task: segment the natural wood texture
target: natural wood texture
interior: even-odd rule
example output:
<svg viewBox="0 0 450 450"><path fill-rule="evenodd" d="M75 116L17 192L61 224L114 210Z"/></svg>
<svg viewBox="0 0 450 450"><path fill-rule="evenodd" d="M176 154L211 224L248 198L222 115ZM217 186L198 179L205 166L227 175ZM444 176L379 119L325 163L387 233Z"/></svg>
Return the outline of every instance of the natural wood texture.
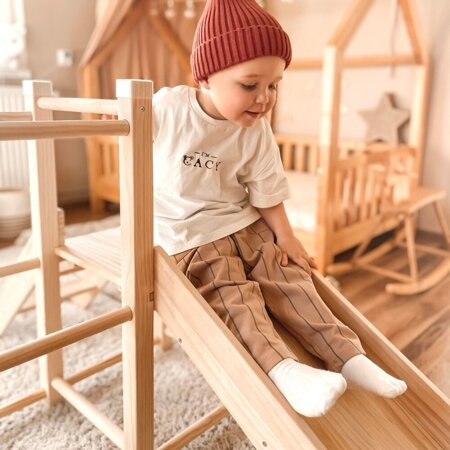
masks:
<svg viewBox="0 0 450 450"><path fill-rule="evenodd" d="M355 0L328 42L325 50L323 67L322 114L320 136L320 144L321 148L318 208L316 258L320 269L323 273L332 262L332 255L326 250L332 245L333 223L337 219L336 205L329 199L333 199L332 180L335 175L335 165L338 157L341 81L345 49L370 8L373 0ZM413 173L416 178L409 181L411 185L417 185L423 157L423 148L425 136L425 119L427 110L428 76L428 66L424 66L422 76L418 78L413 104L412 125L410 144L417 150L415 162L413 166ZM419 40L420 33L417 15L410 0L400 2L404 11L410 11L406 18L413 49ZM428 61L424 45L420 47L424 61Z"/></svg>
<svg viewBox="0 0 450 450"><path fill-rule="evenodd" d="M76 237L67 239L64 246L59 246L55 251L57 255L75 264L101 276L106 279L112 281L120 286L121 284L121 246L120 241L121 237L119 228L116 228L90 234L85 236Z"/></svg>
<svg viewBox="0 0 450 450"><path fill-rule="evenodd" d="M119 264L117 280L122 289L123 307L119 310L62 330L61 325L59 282L60 271L56 252L58 248L75 258L62 243L58 220L53 140L41 140L49 135L48 130L53 130L53 137L74 136L73 129L81 128L85 134L90 135L90 128L81 120L71 129L46 120L51 119L51 113L38 108L38 98L51 96L50 84L35 82L25 84L26 103L36 119L42 119L42 123L34 122L24 124L21 133L14 122L5 122L3 137L20 138L41 138L30 142L30 179L32 202L33 245L38 261L36 288L38 327L39 339L4 352L0 356L0 370L4 370L42 355L41 362L41 376L46 398L53 402L65 397L79 408L117 444L129 449L153 449L153 352L148 350L153 346L153 325L152 211L152 195L151 108L152 82L121 79L117 87L119 121L109 121L108 130L115 134L114 127L122 127L124 137L119 141L120 155L120 169L123 173L121 232L123 245L117 245ZM125 322L130 324L123 326L124 408L124 433L99 415L88 402L62 379L62 359L61 348L100 331ZM42 397L40 390L36 395L14 402L13 408L25 405ZM97 121L93 127L101 130L107 122ZM22 271L24 264L15 264L15 273ZM27 130L35 130L35 134L26 135ZM85 374L93 372L91 368L84 370ZM108 248L112 242L108 242L103 245Z"/></svg>
<svg viewBox="0 0 450 450"><path fill-rule="evenodd" d="M10 414L27 406L38 401L46 398L46 393L44 389L41 389L34 392L33 393L15 401L10 404L0 408L0 418ZM122 359L121 354L112 357L100 363L73 375L64 381L70 384L74 384L92 375L121 361Z"/></svg>
<svg viewBox="0 0 450 450"><path fill-rule="evenodd" d="M421 28L416 5L413 0L398 0L401 9L404 17L407 31L414 55L415 61L418 64L427 64L429 59L428 53Z"/></svg>
<svg viewBox="0 0 450 450"><path fill-rule="evenodd" d="M31 112L0 112L0 121L23 121L32 120L32 116Z"/></svg>
<svg viewBox="0 0 450 450"><path fill-rule="evenodd" d="M189 58L189 52L180 39L174 32L168 21L159 14L152 14L146 1L135 3L114 35L106 44L93 55L91 60L83 67L81 81L83 93L90 97L100 96L99 75L99 68L108 58L115 49L120 46L124 38L138 23L144 17L149 25L157 34L166 47L173 55L185 74L186 84L194 85L191 73ZM120 200L118 167L110 167L110 161L117 161L117 145L101 139L88 139L89 184L91 205L92 210L98 212L104 209L106 200L117 204ZM145 60L140 63L145 64Z"/></svg>
<svg viewBox="0 0 450 450"><path fill-rule="evenodd" d="M60 378L56 378L52 380L52 386L73 406L98 428L121 449L125 448L124 445L124 432L117 425L112 422L91 403L84 396L80 394L67 382Z"/></svg>
<svg viewBox="0 0 450 450"><path fill-rule="evenodd" d="M319 270L323 273L325 269L332 261L332 257L325 249L330 245L333 226L333 204L327 200L333 198L333 175L337 158L340 120L340 91L342 71L342 52L338 47L326 46L324 60L322 99L322 116L320 128L320 166L321 170L319 182L317 221L316 233L318 245L316 258Z"/></svg>
<svg viewBox="0 0 450 450"><path fill-rule="evenodd" d="M0 353L0 372L61 348L120 324L133 319L133 313L129 307L125 306L120 309L110 312L76 325L59 330L30 342L4 352Z"/></svg>
<svg viewBox="0 0 450 450"><path fill-rule="evenodd" d="M153 307L153 198L152 129L152 83L138 80L118 80L116 86L119 109L118 117L131 123L129 136L119 138L121 225L121 274L122 304L133 309L133 319L122 327L123 338L122 345L123 361L124 417L125 449L141 450L153 448Z"/></svg>
<svg viewBox="0 0 450 450"><path fill-rule="evenodd" d="M82 395L77 392L69 383L60 378L56 378L52 380L52 386L73 406L98 428L121 449L125 448L124 445L124 432L117 425L112 422Z"/></svg>
<svg viewBox="0 0 450 450"><path fill-rule="evenodd" d="M438 390L335 290L320 276L316 274L314 280L319 293L334 313L358 333L369 356L392 373L406 380L409 387L407 394L395 400L388 400L359 391L347 391L327 415L318 419L306 419L299 416L284 415L292 410L273 390L268 379L242 350L234 337L212 312L206 303L178 271L173 263L160 249L155 249L156 276L155 307L170 327L184 349L257 448L279 448L288 449L309 448L311 430L325 448L341 449L356 448L374 448L381 449L444 446L450 436L446 418L450 411L448 399ZM277 330L294 350L302 361L308 364L319 365L317 361L306 351L277 323ZM246 408L235 391L245 391ZM230 351L237 365L230 365ZM278 425L284 430L280 435L275 431Z"/></svg>
<svg viewBox="0 0 450 450"><path fill-rule="evenodd" d="M59 231L57 201L56 174L54 140L44 140L27 141L28 152L32 229L32 235L34 254L40 261L40 267L35 272L35 286L37 331L38 339L62 329L59 295L60 288L58 271L59 265L58 259L52 250L59 245ZM51 387L51 380L55 377L63 375L62 351L57 346L54 352L43 356L39 360L41 386L46 390L48 400L50 404L60 401L62 397ZM37 106L38 97L52 95L52 88L51 83L43 81L24 81L23 86L25 110L32 111L34 122L39 127L39 121L52 121L52 112L42 110Z"/></svg>
<svg viewBox="0 0 450 450"><path fill-rule="evenodd" d="M158 450L179 450L213 426L229 415L228 412L224 406L220 405L211 412L198 421L187 428L177 435L175 436L158 448Z"/></svg>
<svg viewBox="0 0 450 450"><path fill-rule="evenodd" d="M176 338L181 341L181 345L230 413L236 420L254 445L259 449L263 448L292 450L296 449L325 448L311 430L302 417L295 413L288 405L286 401L256 363L237 341L236 339L197 291L179 271L162 249L156 248L154 253L155 259L155 309L169 327Z"/></svg>
<svg viewBox="0 0 450 450"><path fill-rule="evenodd" d="M31 291L34 285L35 275L32 271L22 273L20 276L9 277L3 280L2 281L0 296L0 334L1 336L9 324L19 310ZM24 247L19 255L19 259L27 259L31 257L35 254L31 238Z"/></svg>
<svg viewBox="0 0 450 450"><path fill-rule="evenodd" d="M447 197L444 191L424 187L414 188L407 199L399 202L395 201L395 192L389 193L389 174L393 173L391 165L395 168L396 160L390 154L388 161L384 161L382 173L387 174L382 180L381 189L389 194L387 198L380 202L381 207L378 215L375 219L372 226L368 228L366 236L356 249L349 262L338 263L328 267L329 273L341 274L359 267L386 277L394 279L398 283L387 283L386 288L387 292L402 295L410 295L423 292L441 281L450 271L450 243L448 239L449 229L444 217L438 213L441 209L439 202ZM448 248L447 252L424 245L416 246L415 239L415 228L416 214L427 205L433 205L437 214L438 222L442 229L442 235ZM396 270L388 269L375 263L377 259L398 246L406 248L409 270L409 274L400 273ZM392 237L390 242L385 242L378 248L373 249L366 253L366 249L378 232L379 225L385 221L387 217L395 217L400 227L404 229L403 234L397 233ZM442 257L440 263L425 274L419 274L417 260L417 250Z"/></svg>
<svg viewBox="0 0 450 450"><path fill-rule="evenodd" d="M33 236L46 251L40 250L43 292L50 294L50 300L42 301L40 321L48 328L60 320L58 283L60 273L55 251L81 265L86 256L91 252L87 266L91 270L105 271L107 248L110 255L109 266L117 258L121 267L107 271L115 277L121 275L123 306L121 310L51 334L21 348L11 350L0 359L0 369L28 360L43 350L51 351L92 333L96 329L127 321L123 328L124 404L124 434L100 414L56 373L57 360L44 367L55 398L60 393L80 409L117 443L127 449L153 449L152 346L152 320L154 301L156 309L215 391L258 449L340 448L392 448L392 442L399 448L442 447L448 441L450 432L445 419L450 413L449 401L339 294L318 274L314 275L315 284L321 296L338 318L352 327L361 338L369 355L393 374L406 380L410 389L397 400L388 400L365 393L347 392L328 415L320 419L304 419L293 411L277 389L165 253L159 247L153 250L152 195L151 133L151 83L128 81L118 85L119 118L125 118L130 124L130 134L119 140L121 180L121 244L99 234L87 244L87 238L78 238L61 246L57 223L57 214L54 186L37 187L42 197L33 198L37 211L46 211L37 219L38 227ZM298 354L301 360L312 364L316 363L311 356L289 337L285 330L278 327L280 333ZM41 147L44 160L36 159L51 173L49 162L53 162L53 147ZM356 185L357 176L351 175L351 186ZM39 164L33 164L33 169L39 174ZM351 196L347 195L347 204L352 204ZM373 152L374 158L384 153ZM356 214L351 207L350 218ZM39 391L32 399L43 395ZM41 228L48 232L43 237ZM32 400L22 399L22 404ZM77 252L76 245L83 250Z"/></svg>
<svg viewBox="0 0 450 450"><path fill-rule="evenodd" d="M117 115L118 109L117 100L93 99L71 98L47 97L43 97L38 100L38 106L42 109L57 111L65 111L86 113L90 113L110 115Z"/></svg>
<svg viewBox="0 0 450 450"><path fill-rule="evenodd" d="M0 267L0 277L4 277L12 274L19 273L37 268L40 266L40 261L36 258L32 258L34 259L23 260L19 262L3 266Z"/></svg>
<svg viewBox="0 0 450 450"><path fill-rule="evenodd" d="M327 45L334 47L340 50L345 50L345 49L361 23L370 8L372 4L373 0L354 0L341 21L328 41Z"/></svg>
<svg viewBox="0 0 450 450"><path fill-rule="evenodd" d="M317 233L296 227L294 231L310 253L316 256L322 254L324 259L329 262L325 267L325 271L337 270L330 265L336 255L363 242L369 231L377 224L377 235L394 228L399 222L394 216L381 219L381 207L390 202L393 192L402 197L406 196L403 185L404 181L415 176L414 172L401 176L391 177L388 188L384 185L387 175L380 171L380 166L383 162L393 160L403 167L408 167L407 163L415 154L414 148L403 145L398 147L384 144L366 144L355 141L343 141L338 143L337 158L333 159L334 169L329 172L325 170L320 158L320 148L317 139L276 133L275 138L279 146L284 169L288 171L295 171L318 175L322 181L326 174L330 195L325 199L319 198L318 210L325 203L330 223L328 228L324 231L328 245L324 245ZM318 215L316 229L324 229L324 215ZM298 214L298 211L291 210L292 204L287 204L288 216ZM301 210L302 204L296 207Z"/></svg>
<svg viewBox="0 0 450 450"><path fill-rule="evenodd" d="M411 65L415 63L414 56L406 55L370 55L366 56L353 56L344 58L342 62L343 67L348 68L360 68L399 65ZM296 60L294 59L287 70L296 70L321 69L323 66L323 60L319 59Z"/></svg>
<svg viewBox="0 0 450 450"><path fill-rule="evenodd" d="M31 394L21 398L15 401L8 405L4 406L0 409L0 418L4 417L12 413L25 407L38 401L46 398L46 391L43 389L39 389Z"/></svg>
<svg viewBox="0 0 450 450"><path fill-rule="evenodd" d="M13 276L8 277L2 281L0 296L0 334L1 336L15 315L27 299L34 288L35 273L32 271L28 271L19 274L18 272ZM35 253L32 238L30 238L21 251L17 261L23 261L34 257ZM63 233L64 223L64 212L58 208L58 242L62 243L64 239ZM67 271L67 267L60 267L61 272ZM38 268L40 263L38 259Z"/></svg>
<svg viewBox="0 0 450 450"><path fill-rule="evenodd" d="M450 284L450 276L448 275L438 283L425 292L405 297L392 294L386 292L386 278L377 274L358 269L338 277L341 293L371 322L416 366L450 398L450 380L448 376L448 367L450 360L450 304L449 300ZM404 250L398 248L384 255L380 262L386 269L404 272L407 268L408 263L406 259ZM440 235L419 231L417 241L421 244L438 248L445 246ZM435 265L435 258L427 254L418 254L419 273L428 273Z"/></svg>
<svg viewBox="0 0 450 450"><path fill-rule="evenodd" d="M320 136L314 145L307 142L311 139L298 136L294 138L281 137L279 143L285 147L283 165L289 169L318 174L318 196L316 218L316 229L314 233L301 229L294 230L309 252L315 256L321 272L325 272L336 254L360 243L364 238L372 222L372 211L377 208L378 195L374 178L368 177L363 166L347 174L337 172L337 161L367 147L362 143L348 146L340 140L340 107L342 71L349 66L354 67L377 66L385 64L416 64L416 56L404 55L387 55L347 57L345 51L358 28L371 7L373 0L354 0L327 43L322 62L315 60L300 62L293 61L292 67L323 68L322 110ZM424 149L430 72L429 59L426 49L423 45L417 12L410 0L402 0L401 4L405 14L406 24L413 48L420 48L422 65L415 67L418 74L413 101L409 139L409 145L415 149L415 157L407 183L413 186L420 184ZM105 200L119 202L119 177L114 163L117 152L113 145L100 138L89 143L89 165L91 198L93 210L100 210ZM164 20L150 17L181 60L186 62L186 56L179 43ZM395 220L390 219L380 224L379 233L387 231L396 226ZM365 197L361 188L366 180L370 184L371 194ZM99 89L97 80L91 81L85 76L90 90ZM373 145L369 151L377 151L377 145Z"/></svg>
<svg viewBox="0 0 450 450"><path fill-rule="evenodd" d="M58 121L45 121L42 123L29 122L25 124L22 122L0 122L0 140L22 140L56 138L67 138L104 135L115 135L120 136L129 134L129 124L123 120L95 121L63 120Z"/></svg>

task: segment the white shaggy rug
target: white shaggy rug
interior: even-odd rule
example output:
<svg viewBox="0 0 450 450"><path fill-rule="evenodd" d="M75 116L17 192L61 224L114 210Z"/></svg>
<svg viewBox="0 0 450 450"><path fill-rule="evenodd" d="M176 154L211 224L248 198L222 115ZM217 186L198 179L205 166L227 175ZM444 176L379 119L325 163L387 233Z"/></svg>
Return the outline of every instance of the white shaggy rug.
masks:
<svg viewBox="0 0 450 450"><path fill-rule="evenodd" d="M43 449L47 450L92 449L115 449L115 445L79 413L65 402L49 408L44 399L10 415L0 419L0 449ZM179 431L200 418L218 405L218 399L178 345L174 345L170 351L162 352L159 347L155 347L155 445L160 445ZM76 384L76 388L118 425L122 426L122 365L118 364ZM120 351L120 326L96 336L91 337L64 349L65 376L69 376ZM245 450L254 448L233 419L228 417L190 444L186 449L223 450ZM0 373L0 407L39 388L37 360ZM75 324L117 308L116 290L110 287L100 293L86 310L68 302L62 304L63 326ZM18 314L0 339L0 351L36 338L35 310ZM71 236L117 225L117 218L111 218L86 225L67 227L67 234ZM0 250L0 264L11 260L20 252L20 246ZM22 237L18 243L24 244Z"/></svg>

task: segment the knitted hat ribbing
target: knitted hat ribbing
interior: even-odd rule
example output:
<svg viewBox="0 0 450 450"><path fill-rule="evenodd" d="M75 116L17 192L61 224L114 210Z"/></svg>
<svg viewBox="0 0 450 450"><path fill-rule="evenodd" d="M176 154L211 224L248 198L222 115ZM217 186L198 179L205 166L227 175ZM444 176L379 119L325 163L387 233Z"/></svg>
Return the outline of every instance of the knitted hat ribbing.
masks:
<svg viewBox="0 0 450 450"><path fill-rule="evenodd" d="M196 30L191 57L191 64L194 80L198 82L207 79L209 75L236 64L262 56L278 56L286 61L286 68L291 61L292 53L289 37L276 20L253 0L208 0Z"/></svg>

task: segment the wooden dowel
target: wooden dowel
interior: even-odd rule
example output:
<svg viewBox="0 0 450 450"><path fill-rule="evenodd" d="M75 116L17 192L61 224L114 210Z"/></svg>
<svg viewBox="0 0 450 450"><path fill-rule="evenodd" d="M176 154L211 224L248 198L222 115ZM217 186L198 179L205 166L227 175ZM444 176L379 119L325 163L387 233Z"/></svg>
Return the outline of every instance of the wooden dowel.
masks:
<svg viewBox="0 0 450 450"><path fill-rule="evenodd" d="M40 389L32 393L19 399L10 404L0 408L0 418L8 415L27 406L45 398L46 398L46 392L44 389Z"/></svg>
<svg viewBox="0 0 450 450"><path fill-rule="evenodd" d="M376 55L374 56L364 56L348 57L343 59L343 66L346 68L358 68L382 66L401 65L411 65L415 64L415 59L413 55ZM321 69L323 65L323 59L306 59L304 60L293 60L289 66L289 70L296 69L301 69L305 70L312 69Z"/></svg>
<svg viewBox="0 0 450 450"><path fill-rule="evenodd" d="M158 448L158 450L175 450L183 448L187 444L216 424L225 417L229 415L228 410L222 405L220 405L210 413L206 415L198 421L185 429Z"/></svg>
<svg viewBox="0 0 450 450"><path fill-rule="evenodd" d="M68 384L74 384L86 378L111 366L121 361L122 357L121 352L99 363L73 375L65 380ZM15 401L10 404L0 408L0 418L10 414L42 399L46 398L46 393L44 389L39 389L33 393Z"/></svg>
<svg viewBox="0 0 450 450"><path fill-rule="evenodd" d="M33 120L33 117L31 112L0 112L0 121L20 121Z"/></svg>
<svg viewBox="0 0 450 450"><path fill-rule="evenodd" d="M81 413L93 424L109 438L116 445L120 448L124 448L124 435L123 430L114 423L105 415L101 412L85 397L74 389L71 385L61 378L54 378L51 383L53 388Z"/></svg>
<svg viewBox="0 0 450 450"><path fill-rule="evenodd" d="M433 254L439 256L450 258L450 252L447 250L430 246L429 245L415 244L415 246L416 250L424 253ZM399 243L398 246L406 248L407 244L403 242L404 243Z"/></svg>
<svg viewBox="0 0 450 450"><path fill-rule="evenodd" d="M0 141L11 140L37 139L56 138L67 138L91 136L104 135L113 135L124 136L129 134L129 125L127 121L123 120L62 120L60 121L45 121L22 123L24 122L0 122Z"/></svg>
<svg viewBox="0 0 450 450"><path fill-rule="evenodd" d="M48 97L42 97L38 99L38 106L42 109L57 111L62 111L114 115L117 115L118 111L118 107L117 100L107 99L68 98Z"/></svg>
<svg viewBox="0 0 450 450"><path fill-rule="evenodd" d="M38 258L34 258L32 259L26 260L15 263L9 265L1 266L0 269L0 277L2 277L19 273L38 268L40 267L40 262Z"/></svg>
<svg viewBox="0 0 450 450"><path fill-rule="evenodd" d="M90 376L111 366L118 363L122 361L122 355L123 354L119 353L97 364L77 373L72 376L67 378L65 381L70 384L74 384Z"/></svg>
<svg viewBox="0 0 450 450"><path fill-rule="evenodd" d="M79 324L63 329L41 338L6 351L0 354L0 372L61 348L115 326L128 321L132 319L133 314L129 307L124 307L112 312L107 313Z"/></svg>
<svg viewBox="0 0 450 450"><path fill-rule="evenodd" d="M410 276L403 274L402 274L370 264L366 263L362 263L357 265L365 269L381 275L383 276L392 278L402 282L406 282L408 283L413 281Z"/></svg>

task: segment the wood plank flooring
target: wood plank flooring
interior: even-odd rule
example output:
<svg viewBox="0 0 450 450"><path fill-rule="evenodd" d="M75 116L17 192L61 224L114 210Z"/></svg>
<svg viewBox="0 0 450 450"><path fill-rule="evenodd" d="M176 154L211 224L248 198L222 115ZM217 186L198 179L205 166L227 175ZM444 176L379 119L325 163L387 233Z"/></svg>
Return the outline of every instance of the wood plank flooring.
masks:
<svg viewBox="0 0 450 450"><path fill-rule="evenodd" d="M388 280L384 277L367 271L357 270L338 278L341 292L409 359L450 398L450 275L443 280L433 288L423 293L411 296L400 296L387 293L384 288ZM400 250L392 252L381 260L384 267L407 272L407 260L406 253ZM421 232L418 235L418 242L430 244L444 248L442 240L437 236ZM431 269L438 259L433 256L426 255L419 257L419 269L425 272Z"/></svg>

